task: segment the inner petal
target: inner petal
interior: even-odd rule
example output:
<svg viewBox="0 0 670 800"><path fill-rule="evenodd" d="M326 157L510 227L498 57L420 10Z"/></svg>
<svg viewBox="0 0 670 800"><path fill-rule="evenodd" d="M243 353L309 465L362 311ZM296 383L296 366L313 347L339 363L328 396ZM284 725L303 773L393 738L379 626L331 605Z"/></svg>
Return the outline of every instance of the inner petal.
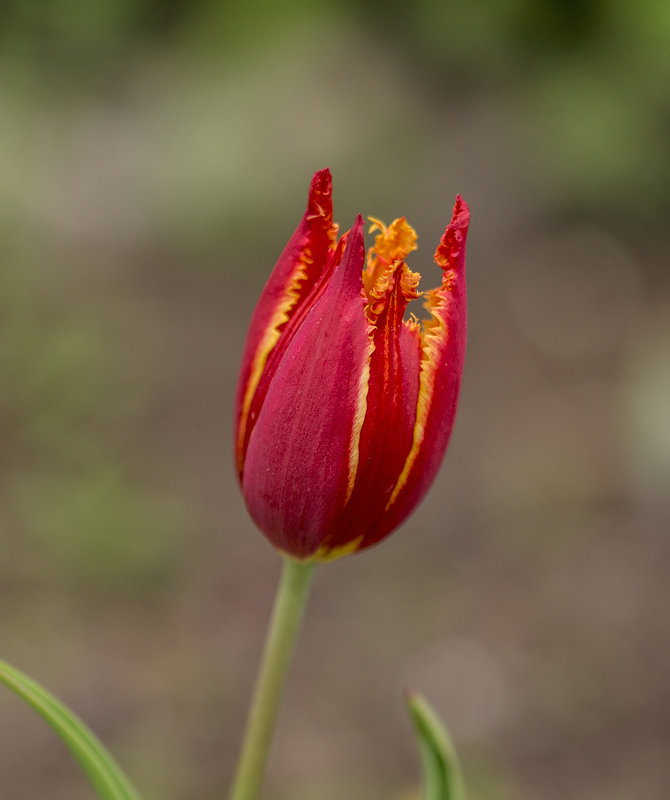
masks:
<svg viewBox="0 0 670 800"><path fill-rule="evenodd" d="M416 249L417 234L403 217L396 219L388 227L380 220L373 217L368 217L372 224L368 232L379 231L374 244L368 251L366 267L363 274L363 282L370 305L389 294L389 283L391 276L395 273L395 269L389 274L389 268L398 263L404 261L409 253Z"/></svg>
<svg viewBox="0 0 670 800"><path fill-rule="evenodd" d="M365 535L384 510L411 447L419 385L420 341L419 328L415 323L402 321L408 300L416 296L416 284L420 278L401 261L395 263L386 279L388 284L386 294L381 298L373 335L374 349L371 357L366 414L359 442L359 458L355 482L347 505L334 526L324 550L342 546Z"/></svg>

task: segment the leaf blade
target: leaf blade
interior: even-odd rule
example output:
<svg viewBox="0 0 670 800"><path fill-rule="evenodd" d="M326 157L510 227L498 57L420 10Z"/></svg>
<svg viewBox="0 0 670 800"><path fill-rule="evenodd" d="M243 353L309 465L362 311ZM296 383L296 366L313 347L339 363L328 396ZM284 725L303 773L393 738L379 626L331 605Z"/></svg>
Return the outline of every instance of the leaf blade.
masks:
<svg viewBox="0 0 670 800"><path fill-rule="evenodd" d="M107 749L82 721L77 716L37 683L7 663L0 660L0 681L25 701L48 723L70 750L91 782L101 800L140 800L139 795Z"/></svg>
<svg viewBox="0 0 670 800"><path fill-rule="evenodd" d="M419 741L419 748L423 770L423 800L466 800L465 791L459 763L452 741L445 727L436 713L421 694L414 692L407 692L408 709Z"/></svg>

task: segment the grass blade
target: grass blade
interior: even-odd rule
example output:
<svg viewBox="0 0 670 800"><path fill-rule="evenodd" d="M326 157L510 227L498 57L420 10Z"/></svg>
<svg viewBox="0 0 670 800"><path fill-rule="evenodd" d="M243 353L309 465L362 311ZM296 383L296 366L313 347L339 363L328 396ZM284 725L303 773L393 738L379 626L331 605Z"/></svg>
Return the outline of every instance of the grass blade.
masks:
<svg viewBox="0 0 670 800"><path fill-rule="evenodd" d="M445 727L433 709L419 693L409 692L407 696L408 707L419 741L419 747L423 770L423 800L465 800L465 791L459 764L453 745Z"/></svg>
<svg viewBox="0 0 670 800"><path fill-rule="evenodd" d="M112 756L105 747L80 719L37 683L5 662L0 661L0 681L24 700L53 728L70 750L88 777L101 800L140 800L139 796Z"/></svg>

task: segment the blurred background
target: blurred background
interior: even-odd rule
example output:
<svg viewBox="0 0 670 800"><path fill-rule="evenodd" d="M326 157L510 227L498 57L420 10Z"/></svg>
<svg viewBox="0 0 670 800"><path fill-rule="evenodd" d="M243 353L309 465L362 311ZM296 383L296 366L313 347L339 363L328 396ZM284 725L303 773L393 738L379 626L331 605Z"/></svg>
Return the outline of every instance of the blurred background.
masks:
<svg viewBox="0 0 670 800"><path fill-rule="evenodd" d="M319 570L273 750L266 789L277 800L407 800L418 796L418 761L400 690L409 685L423 690L452 728L473 800L666 800L670 785L670 636L668 624L670 545L670 233L670 4L665 0L514 0L510 2L273 2L4 0L0 17L0 632L0 655L43 682L83 716L116 753L148 799L212 800L226 795L278 574L279 559L246 516L231 467L232 396L247 323L261 287L303 211L311 173L328 165L334 173L336 218L346 229L358 211L387 220L405 214L419 232L419 250L410 261L429 288L439 278L430 258L460 191L473 209L469 244L470 340L460 410L448 457L429 498L400 531L377 549ZM94 796L58 739L12 695L0 690L0 787L6 800L86 800Z"/></svg>

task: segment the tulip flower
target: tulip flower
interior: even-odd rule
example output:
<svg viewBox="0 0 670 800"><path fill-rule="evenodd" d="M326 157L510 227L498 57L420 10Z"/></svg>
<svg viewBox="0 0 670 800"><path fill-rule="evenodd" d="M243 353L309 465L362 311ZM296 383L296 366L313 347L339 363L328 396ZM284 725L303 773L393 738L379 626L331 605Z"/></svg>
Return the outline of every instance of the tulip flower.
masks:
<svg viewBox="0 0 670 800"><path fill-rule="evenodd" d="M440 285L426 294L427 317L422 324L412 315L405 319L408 303L420 297L419 276L404 261L416 247L416 234L403 217L387 225L370 217L376 241L365 255L362 217L340 239L332 213L330 171L322 170L313 175L306 212L274 269L254 312L244 351L236 399L236 447L238 474L248 508L259 528L285 557L235 772L230 785L229 800L259 800L274 727L316 564L370 547L391 533L421 500L437 473L453 426L463 366L466 334L465 249L470 210L460 196L433 258L442 272ZM132 784L96 736L66 707L27 676L0 659L0 684L6 685L43 717L71 750L101 800L140 800ZM408 704L420 743L425 798L464 800L465 793L457 759L446 730L425 699L411 691Z"/></svg>
<svg viewBox="0 0 670 800"><path fill-rule="evenodd" d="M283 553L301 562L324 561L365 549L389 535L417 505L433 482L447 447L454 420L463 367L466 338L465 246L470 213L464 200L458 195L450 221L433 257L442 274L439 286L424 294L428 317L421 323L412 315L405 320L407 304L419 297L419 274L410 270L404 259L416 248L416 233L403 217L387 225L370 217L376 238L366 257L361 216L338 240L338 226L333 222L331 177L328 169L314 173L305 214L272 272L255 309L244 350L236 400L236 444L238 473L248 510L261 531Z"/></svg>

